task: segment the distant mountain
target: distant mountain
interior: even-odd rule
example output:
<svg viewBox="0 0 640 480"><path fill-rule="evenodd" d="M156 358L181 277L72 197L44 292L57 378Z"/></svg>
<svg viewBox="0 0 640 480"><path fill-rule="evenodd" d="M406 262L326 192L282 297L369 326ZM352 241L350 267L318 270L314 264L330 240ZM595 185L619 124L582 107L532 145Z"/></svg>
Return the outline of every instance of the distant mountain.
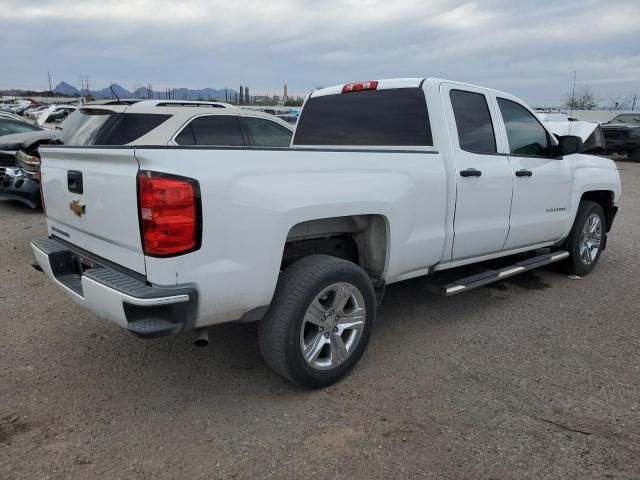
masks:
<svg viewBox="0 0 640 480"><path fill-rule="evenodd" d="M55 93L66 95L80 95L80 91L71 85L63 81L58 84L53 91Z"/></svg>
<svg viewBox="0 0 640 480"><path fill-rule="evenodd" d="M104 88L100 90L95 90L90 93L96 98L113 98L114 96L111 90L112 88L118 98L123 99L137 98L133 93L127 90L123 87L117 84L112 84L110 88L108 87Z"/></svg>
<svg viewBox="0 0 640 480"><path fill-rule="evenodd" d="M182 100L224 101L227 94L229 100L234 99L237 91L232 89L216 89L212 88L196 89L178 88L176 89L171 89L171 99ZM137 98L142 99L152 98L157 99L166 99L166 91L164 90L150 92L147 87L141 87L132 92L117 84L111 84L118 98L123 99ZM54 94L73 96L82 96L84 92L82 92L75 87L64 81L57 85L53 91ZM90 90L91 95L97 99L105 99L116 98L108 86L99 90ZM20 94L24 90L7 90L7 94Z"/></svg>

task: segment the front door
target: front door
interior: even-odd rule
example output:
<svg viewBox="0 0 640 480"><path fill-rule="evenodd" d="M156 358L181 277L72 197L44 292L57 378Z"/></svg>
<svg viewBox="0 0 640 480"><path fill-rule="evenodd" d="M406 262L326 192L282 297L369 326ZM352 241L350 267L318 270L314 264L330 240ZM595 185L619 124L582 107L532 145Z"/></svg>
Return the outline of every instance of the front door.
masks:
<svg viewBox="0 0 640 480"><path fill-rule="evenodd" d="M454 163L457 187L452 261L497 252L502 249L508 234L512 191L513 173L507 157L503 154L498 154L496 135L497 113L483 90L449 84L442 84L441 89Z"/></svg>
<svg viewBox="0 0 640 480"><path fill-rule="evenodd" d="M550 135L534 115L524 106L514 100L498 97L496 101L503 120L509 158L514 174L514 181L509 234L504 249L510 249L559 240L564 233L570 221L569 215L572 192L572 172L568 161L560 157L554 157L553 146Z"/></svg>

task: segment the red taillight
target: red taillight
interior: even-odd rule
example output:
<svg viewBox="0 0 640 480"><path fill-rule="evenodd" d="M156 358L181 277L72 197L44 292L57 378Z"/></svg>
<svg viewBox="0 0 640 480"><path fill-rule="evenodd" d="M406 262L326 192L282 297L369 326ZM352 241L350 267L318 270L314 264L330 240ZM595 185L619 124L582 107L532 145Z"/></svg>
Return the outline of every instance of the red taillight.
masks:
<svg viewBox="0 0 640 480"><path fill-rule="evenodd" d="M181 177L177 177L145 171L141 171L138 176L139 210L143 248L146 255L155 256L169 256L193 251L199 247L200 239L200 206L198 183L194 180Z"/></svg>
<svg viewBox="0 0 640 480"><path fill-rule="evenodd" d="M378 85L378 81L369 81L365 82L359 82L355 83L345 84L342 89L342 93L346 93L359 91L372 90L376 90Z"/></svg>

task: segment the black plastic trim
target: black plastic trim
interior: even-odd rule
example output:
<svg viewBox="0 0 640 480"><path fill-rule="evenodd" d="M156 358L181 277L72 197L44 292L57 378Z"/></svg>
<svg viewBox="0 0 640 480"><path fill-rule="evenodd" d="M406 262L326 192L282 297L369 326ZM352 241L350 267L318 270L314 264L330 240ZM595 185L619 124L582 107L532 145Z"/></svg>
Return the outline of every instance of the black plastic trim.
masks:
<svg viewBox="0 0 640 480"><path fill-rule="evenodd" d="M69 250L90 260L96 263L120 272L130 277L135 278L146 283L146 277L142 274L117 264L111 261L87 251L55 235L51 235L48 239L37 239L33 241L40 249L46 253L49 253L39 244L44 240L48 240L53 246L55 243L57 249Z"/></svg>

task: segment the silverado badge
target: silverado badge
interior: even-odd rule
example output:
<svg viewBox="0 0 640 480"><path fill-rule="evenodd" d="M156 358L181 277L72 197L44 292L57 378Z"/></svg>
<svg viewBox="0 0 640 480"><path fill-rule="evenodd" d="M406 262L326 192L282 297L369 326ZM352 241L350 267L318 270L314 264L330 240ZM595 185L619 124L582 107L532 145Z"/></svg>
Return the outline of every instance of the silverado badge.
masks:
<svg viewBox="0 0 640 480"><path fill-rule="evenodd" d="M80 217L81 216L86 213L86 205L80 205L79 201L77 200L73 200L69 205L70 210Z"/></svg>

